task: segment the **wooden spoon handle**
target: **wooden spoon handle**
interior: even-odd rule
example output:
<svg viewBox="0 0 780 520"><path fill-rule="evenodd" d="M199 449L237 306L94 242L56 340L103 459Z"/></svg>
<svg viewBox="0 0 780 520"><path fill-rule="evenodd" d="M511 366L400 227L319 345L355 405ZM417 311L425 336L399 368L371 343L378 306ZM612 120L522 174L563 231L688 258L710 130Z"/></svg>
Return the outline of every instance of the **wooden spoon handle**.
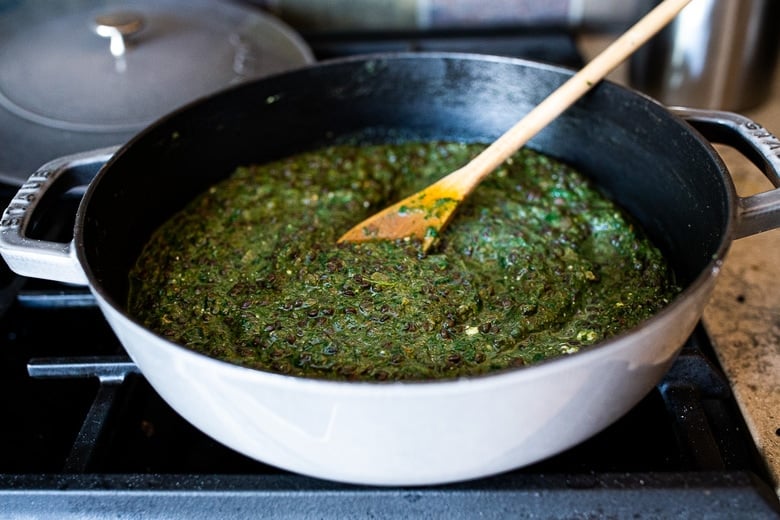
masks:
<svg viewBox="0 0 780 520"><path fill-rule="evenodd" d="M554 91L523 118L487 147L467 165L451 174L446 184L461 186L463 198L472 191L481 180L500 165L554 119L568 108L674 18L691 0L664 0L562 85Z"/></svg>

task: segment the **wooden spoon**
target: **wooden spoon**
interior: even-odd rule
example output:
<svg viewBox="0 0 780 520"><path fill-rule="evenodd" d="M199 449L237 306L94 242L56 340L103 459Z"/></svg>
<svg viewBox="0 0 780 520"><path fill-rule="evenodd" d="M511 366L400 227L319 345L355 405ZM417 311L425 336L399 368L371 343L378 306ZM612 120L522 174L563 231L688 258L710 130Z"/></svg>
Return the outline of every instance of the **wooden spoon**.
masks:
<svg viewBox="0 0 780 520"><path fill-rule="evenodd" d="M413 238L421 239L424 252L436 241L442 229L450 219L461 201L490 173L525 144L555 118L575 102L676 16L692 0L664 0L567 81L552 93L529 113L467 164L431 185L362 221L343 235L337 242L358 242L371 240Z"/></svg>

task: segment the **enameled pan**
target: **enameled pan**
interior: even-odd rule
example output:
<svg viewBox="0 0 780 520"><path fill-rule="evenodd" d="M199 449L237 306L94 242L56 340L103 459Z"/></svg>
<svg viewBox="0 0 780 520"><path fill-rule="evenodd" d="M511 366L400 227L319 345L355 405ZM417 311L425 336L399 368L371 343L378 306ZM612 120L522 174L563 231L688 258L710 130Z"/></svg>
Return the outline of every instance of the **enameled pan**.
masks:
<svg viewBox="0 0 780 520"><path fill-rule="evenodd" d="M118 150L103 150L52 162L33 174L7 208L0 223L0 252L13 270L20 274L89 286L109 323L144 376L171 406L202 431L243 454L295 472L347 482L386 485L414 485L450 482L495 474L549 457L587 439L622 416L657 384L698 322L732 240L780 226L780 188L743 198L737 196L728 171L707 138L735 146L760 167L775 186L780 186L780 142L757 124L731 113L669 110L645 96L604 81L535 138L528 146L568 162L590 176L607 194L632 213L668 257L684 291L665 308L632 330L572 355L481 377L425 382L341 382L313 380L248 369L206 357L167 340L137 323L126 311L128 271L152 230L205 188L230 174L237 165L266 161L356 135L368 141L404 138L486 141L496 137L572 74L566 69L515 59L438 53L379 55L325 62L244 85L201 99L155 122ZM42 199L78 184L87 185L70 244L30 239L28 230ZM76 178L71 165L99 156L108 160L93 179Z"/></svg>

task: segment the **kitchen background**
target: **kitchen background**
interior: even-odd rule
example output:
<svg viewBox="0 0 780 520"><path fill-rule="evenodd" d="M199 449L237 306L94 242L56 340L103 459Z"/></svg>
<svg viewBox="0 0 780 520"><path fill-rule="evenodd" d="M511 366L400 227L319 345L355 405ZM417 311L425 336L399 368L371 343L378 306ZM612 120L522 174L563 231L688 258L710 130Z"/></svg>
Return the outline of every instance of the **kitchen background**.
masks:
<svg viewBox="0 0 780 520"><path fill-rule="evenodd" d="M499 508L518 511L518 498L563 518L599 510L640 517L655 510L685 512L756 508L755 517L774 517L780 485L780 233L772 231L735 241L702 322L712 342L716 371L723 370L739 414L725 426L702 426L696 410L687 405L669 410L679 415L671 426L656 426L655 401L670 401L662 384L652 404L641 405L633 418L577 452L497 480L435 490L388 490L384 493L311 482L226 454L172 419L138 378L92 308L89 295L76 290L34 283L4 272L1 324L3 349L0 407L4 424L0 454L0 500L12 514L46 516L92 507L92 512L126 514L160 506L173 516L217 511L213 501L234 506L281 504L294 510L344 512L351 505L384 504L397 513L412 504L446 510L469 499L495 514ZM144 125L185 102L225 86L324 59L365 52L447 50L513 55L578 67L649 7L648 0L395 0L256 0L248 2L211 0L139 2L61 0L57 2L0 0L0 177L9 196L40 164L58 157L124 143ZM778 18L777 1L693 0L698 12L672 28L641 55L616 71L609 78L677 105L674 95L688 94L687 105L736 110L765 126L774 136L780 134L780 74L775 74L779 36L770 27ZM733 174L739 195L753 194L771 188L765 177L735 151L718 145ZM659 449L665 431L674 430L680 444L658 456L664 463L605 461L628 456L614 445L625 433L659 427L638 435L632 452ZM145 460L152 451L159 457L164 421L172 421L197 452L211 453L193 464L186 449L160 463ZM716 460L707 461L707 440L686 446L684 436L708 428L715 431ZM96 16L142 13L142 28L128 29ZM709 67L688 71L672 59L695 49ZM722 447L743 433L752 444L743 460ZM110 56L109 39L124 31L126 65L139 65L122 70L123 55ZM36 320L54 317L63 330L43 331ZM85 368L91 383L63 372L74 365ZM100 412L100 406L131 410L118 420L118 412ZM67 405L43 391L67 396ZM122 434L108 428L118 423L128 430ZM297 506L283 498L296 491ZM109 27L108 36L98 36L98 26ZM122 80L113 88L106 88L102 81ZM99 163L75 167L95 171ZM61 346L77 340L78 348ZM707 396L703 409L713 406Z"/></svg>

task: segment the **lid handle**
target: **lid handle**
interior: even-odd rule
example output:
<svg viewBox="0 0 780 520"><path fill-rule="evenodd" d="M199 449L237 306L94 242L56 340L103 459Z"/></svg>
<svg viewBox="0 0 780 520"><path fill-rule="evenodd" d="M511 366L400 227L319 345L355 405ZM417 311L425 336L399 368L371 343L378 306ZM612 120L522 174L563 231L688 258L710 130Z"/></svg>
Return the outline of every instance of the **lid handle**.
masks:
<svg viewBox="0 0 780 520"><path fill-rule="evenodd" d="M139 32L144 26L144 19L142 15L136 12L128 11L122 11L95 16L93 29L96 34L110 40L110 51L113 56L117 58L124 56L127 47L126 42L126 38Z"/></svg>

